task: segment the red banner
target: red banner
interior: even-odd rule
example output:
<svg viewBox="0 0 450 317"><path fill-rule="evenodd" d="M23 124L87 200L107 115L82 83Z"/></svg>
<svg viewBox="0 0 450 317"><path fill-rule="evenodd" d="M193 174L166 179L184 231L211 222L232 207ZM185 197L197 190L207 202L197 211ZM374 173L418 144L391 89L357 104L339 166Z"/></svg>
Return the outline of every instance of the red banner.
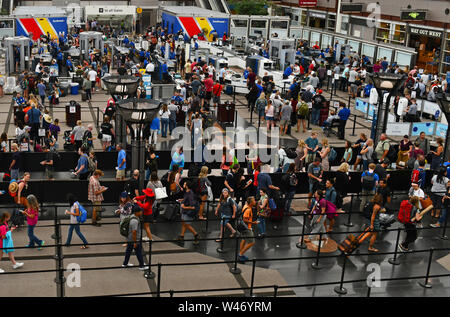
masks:
<svg viewBox="0 0 450 317"><path fill-rule="evenodd" d="M299 6L302 7L316 7L317 5L317 0L299 0Z"/></svg>

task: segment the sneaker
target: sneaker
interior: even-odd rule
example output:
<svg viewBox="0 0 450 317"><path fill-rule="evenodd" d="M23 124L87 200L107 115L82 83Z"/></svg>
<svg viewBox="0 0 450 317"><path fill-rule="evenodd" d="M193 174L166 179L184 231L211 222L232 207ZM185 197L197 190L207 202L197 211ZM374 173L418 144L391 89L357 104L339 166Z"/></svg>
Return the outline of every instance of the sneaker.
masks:
<svg viewBox="0 0 450 317"><path fill-rule="evenodd" d="M44 247L45 241L42 240L40 246L39 245L38 250L42 250L43 245Z"/></svg>
<svg viewBox="0 0 450 317"><path fill-rule="evenodd" d="M126 264L128 265L122 264L122 267L132 267L135 265L131 263Z"/></svg>
<svg viewBox="0 0 450 317"><path fill-rule="evenodd" d="M23 266L25 264L21 262L17 262L15 263L17 264L13 265L13 269L17 269Z"/></svg>
<svg viewBox="0 0 450 317"><path fill-rule="evenodd" d="M245 263L245 258L242 256L238 255L237 260L238 258L238 262L243 263Z"/></svg>
<svg viewBox="0 0 450 317"><path fill-rule="evenodd" d="M150 239L146 236L147 237L143 237L142 240L145 241L149 241Z"/></svg>
<svg viewBox="0 0 450 317"><path fill-rule="evenodd" d="M148 270L150 268L147 266L146 266L139 267L139 270L144 271L144 270Z"/></svg>
<svg viewBox="0 0 450 317"><path fill-rule="evenodd" d="M403 247L401 243L399 243L398 246L400 250L404 252L408 252L409 250L408 249Z"/></svg>
<svg viewBox="0 0 450 317"><path fill-rule="evenodd" d="M247 256L243 255L240 257L244 259L244 261L248 261L249 259Z"/></svg>
<svg viewBox="0 0 450 317"><path fill-rule="evenodd" d="M2 269L0 269L0 274L6 272Z"/></svg>
<svg viewBox="0 0 450 317"><path fill-rule="evenodd" d="M440 223L436 223L434 224L430 224L431 227L435 228L439 228L440 227Z"/></svg>

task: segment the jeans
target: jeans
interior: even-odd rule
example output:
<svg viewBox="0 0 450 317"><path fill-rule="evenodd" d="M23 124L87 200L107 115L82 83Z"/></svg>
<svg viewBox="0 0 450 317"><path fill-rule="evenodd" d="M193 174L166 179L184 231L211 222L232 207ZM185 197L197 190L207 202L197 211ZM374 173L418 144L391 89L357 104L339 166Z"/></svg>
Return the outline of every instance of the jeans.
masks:
<svg viewBox="0 0 450 317"><path fill-rule="evenodd" d="M441 213L441 215L438 221L440 225L444 225L445 223L447 210L446 208L442 208Z"/></svg>
<svg viewBox="0 0 450 317"><path fill-rule="evenodd" d="M86 96L87 100L91 100L92 98L91 89L85 89Z"/></svg>
<svg viewBox="0 0 450 317"><path fill-rule="evenodd" d="M259 216L258 215L257 220L260 221L257 225L258 229L258 232L260 235L264 234L265 236L266 232L266 227L265 218L260 216Z"/></svg>
<svg viewBox="0 0 450 317"><path fill-rule="evenodd" d="M161 131L162 129L162 137L167 137L167 131L169 123L169 119L166 119L162 118L161 121L162 127Z"/></svg>
<svg viewBox="0 0 450 317"><path fill-rule="evenodd" d="M312 108L311 118L312 124L317 125L319 124L320 113L320 109Z"/></svg>
<svg viewBox="0 0 450 317"><path fill-rule="evenodd" d="M67 240L65 244L68 245L70 245L72 237L73 230L75 230L76 233L82 241L84 245L87 245L88 243L83 235L80 230L80 225L78 224L70 224L68 234Z"/></svg>
<svg viewBox="0 0 450 317"><path fill-rule="evenodd" d="M296 192L295 189L290 191L289 191L286 196L285 209L286 213L289 213L290 211L291 204Z"/></svg>
<svg viewBox="0 0 450 317"><path fill-rule="evenodd" d="M43 106L45 103L45 95L40 95L41 101Z"/></svg>
<svg viewBox="0 0 450 317"><path fill-rule="evenodd" d="M171 136L172 134L173 129L176 127L176 119L169 119L169 132Z"/></svg>
<svg viewBox="0 0 450 317"><path fill-rule="evenodd" d="M369 168L369 160L362 160L363 166L363 171L367 171Z"/></svg>
<svg viewBox="0 0 450 317"><path fill-rule="evenodd" d="M28 225L28 232L29 242L29 246L33 247L35 244L40 245L42 244L42 240L40 240L34 235L34 231L35 225Z"/></svg>
<svg viewBox="0 0 450 317"><path fill-rule="evenodd" d="M135 251L135 253L139 263L139 267L143 267L144 265L144 263L142 253L142 244L139 242L136 243L136 248L134 248L134 247L134 242L128 242L127 245L125 257L123 264L123 265L127 265L129 261L129 259L133 250L134 249Z"/></svg>
<svg viewBox="0 0 450 317"><path fill-rule="evenodd" d="M288 169L289 169L290 163L285 163L287 164L284 164L282 169L282 173L287 173Z"/></svg>

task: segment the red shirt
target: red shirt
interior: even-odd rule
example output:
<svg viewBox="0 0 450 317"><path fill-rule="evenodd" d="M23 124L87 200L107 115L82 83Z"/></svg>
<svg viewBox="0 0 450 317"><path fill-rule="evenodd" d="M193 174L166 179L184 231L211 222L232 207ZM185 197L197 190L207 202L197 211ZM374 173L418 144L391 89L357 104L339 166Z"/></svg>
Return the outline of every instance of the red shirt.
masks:
<svg viewBox="0 0 450 317"><path fill-rule="evenodd" d="M143 196L139 196L135 197L137 201L137 205L143 209L143 214L146 215L152 215L152 207L154 200L155 199L150 199L146 201L145 200L147 196L145 195L141 195ZM142 201L143 201L143 203L139 202Z"/></svg>
<svg viewBox="0 0 450 317"><path fill-rule="evenodd" d="M213 89L213 93L214 95L220 97L221 95L221 91L222 93L223 88L221 84L218 83L214 85Z"/></svg>
<svg viewBox="0 0 450 317"><path fill-rule="evenodd" d="M211 92L213 91L214 81L213 82L212 78L208 77L208 78L204 80L205 89L207 92Z"/></svg>

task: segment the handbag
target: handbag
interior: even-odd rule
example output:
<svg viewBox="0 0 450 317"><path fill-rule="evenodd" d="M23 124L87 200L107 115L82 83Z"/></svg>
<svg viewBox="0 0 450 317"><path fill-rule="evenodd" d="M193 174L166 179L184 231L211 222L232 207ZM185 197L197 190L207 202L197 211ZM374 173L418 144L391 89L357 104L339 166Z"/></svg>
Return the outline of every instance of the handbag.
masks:
<svg viewBox="0 0 450 317"><path fill-rule="evenodd" d="M213 201L214 199L211 187L207 185L206 185L208 193L207 200L208 201Z"/></svg>
<svg viewBox="0 0 450 317"><path fill-rule="evenodd" d="M167 198L168 196L166 190L166 188L162 187L164 188L155 188L154 193L155 191L155 198L156 200L161 199Z"/></svg>

